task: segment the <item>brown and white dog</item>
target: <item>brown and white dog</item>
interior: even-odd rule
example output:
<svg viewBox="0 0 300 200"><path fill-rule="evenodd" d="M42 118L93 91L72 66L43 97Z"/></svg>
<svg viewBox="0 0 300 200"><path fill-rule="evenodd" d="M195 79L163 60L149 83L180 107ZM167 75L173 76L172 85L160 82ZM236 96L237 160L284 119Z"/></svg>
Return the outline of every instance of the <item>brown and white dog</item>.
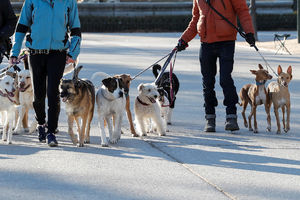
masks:
<svg viewBox="0 0 300 200"><path fill-rule="evenodd" d="M120 78L123 83L124 87L124 92L126 99L126 109L127 117L129 122L131 133L133 137L137 137L138 136L135 130L133 123L132 116L130 108L130 99L129 94L130 84L132 79L130 75L128 74L121 74L119 75L115 75L114 77L118 78L119 80Z"/></svg>
<svg viewBox="0 0 300 200"><path fill-rule="evenodd" d="M266 81L272 79L272 77L268 72L268 71L263 68L262 65L258 64L259 70L250 70L250 72L256 76L255 78L256 84L250 84L244 85L241 89L239 94L241 101L242 101L240 105L243 106L242 115L244 120L244 124L246 128L248 125L245 115L245 111L249 102L250 106L251 104L251 112L249 116L248 115L249 124L249 131L254 131L254 133L258 133L256 117L256 109L258 105L264 104L266 112L267 114L268 112L268 97L267 92L265 88L265 85ZM254 130L252 129L251 120L252 116L254 116Z"/></svg>
<svg viewBox="0 0 300 200"><path fill-rule="evenodd" d="M65 101L66 110L68 117L68 132L72 140L73 144L80 146L78 147L83 147L85 143L90 143L90 125L93 117L95 100L95 90L93 84L88 80L78 78L78 74L82 67L80 66L74 69L73 79L62 79L59 87L60 89L60 95L64 103ZM73 124L74 120L76 121L78 130L78 137L76 138L73 131ZM80 128L79 120L81 118L82 122Z"/></svg>
<svg viewBox="0 0 300 200"><path fill-rule="evenodd" d="M277 134L280 134L281 132L280 122L279 117L278 109L280 108L282 109L283 121L283 130L287 133L290 129L290 108L291 104L290 99L290 95L288 87L289 84L292 79L292 68L293 67L289 66L286 73L282 71L282 69L280 65L279 65L277 69L278 77L277 82L274 81L269 84L267 89L268 91L269 100L268 125L268 130L271 131L271 123L270 112L270 108L273 102L273 106L277 124ZM285 119L285 109L286 111L286 122Z"/></svg>
<svg viewBox="0 0 300 200"><path fill-rule="evenodd" d="M115 144L120 140L121 136L121 129L123 114L125 110L126 103L125 90L125 85L121 78L109 77L102 80L103 85L98 90L96 94L96 98L98 117L98 123L100 127L101 141L101 145L104 147L108 146L108 142L106 138L105 127L105 122L107 123L109 134L109 142Z"/></svg>

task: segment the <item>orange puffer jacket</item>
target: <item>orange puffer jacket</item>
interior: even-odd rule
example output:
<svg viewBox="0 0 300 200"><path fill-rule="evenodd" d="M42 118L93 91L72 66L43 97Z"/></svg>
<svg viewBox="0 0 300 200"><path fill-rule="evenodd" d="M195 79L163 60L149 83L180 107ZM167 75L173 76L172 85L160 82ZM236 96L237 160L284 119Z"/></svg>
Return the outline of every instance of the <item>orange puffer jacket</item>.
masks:
<svg viewBox="0 0 300 200"><path fill-rule="evenodd" d="M201 38L201 42L211 43L216 42L223 41L236 40L237 31L217 14L217 13L213 11L205 1L206 0L193 0L193 16L187 28L184 32L181 37L185 42L190 42L198 33ZM213 7L231 22L235 25L237 25L237 15L243 28L246 33L254 33L254 30L251 17L245 0L210 0Z"/></svg>

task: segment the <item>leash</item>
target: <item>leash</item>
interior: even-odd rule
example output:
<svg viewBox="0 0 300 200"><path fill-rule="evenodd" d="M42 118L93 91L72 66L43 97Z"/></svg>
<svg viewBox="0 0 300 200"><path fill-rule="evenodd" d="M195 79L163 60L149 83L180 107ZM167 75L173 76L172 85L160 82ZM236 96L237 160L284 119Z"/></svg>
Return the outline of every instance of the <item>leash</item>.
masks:
<svg viewBox="0 0 300 200"><path fill-rule="evenodd" d="M156 84L154 85L158 85L158 83L167 67L169 63L170 63L173 56L177 51L177 50L176 46L171 52L172 53L168 54L169 56L165 62L161 70L154 83Z"/></svg>
<svg viewBox="0 0 300 200"><path fill-rule="evenodd" d="M238 27L235 25L225 17L211 5L210 0L205 0L206 2L212 10L216 13L224 20L229 24L235 29L236 29L241 36L242 37L245 39L246 39L246 36L245 32L242 31L240 27ZM268 68L270 68L274 74L278 77L278 75L269 64L264 57L260 52L256 45L253 45L253 46L256 51L261 57L265 63L267 68L267 72L268 70Z"/></svg>
<svg viewBox="0 0 300 200"><path fill-rule="evenodd" d="M141 71L130 80L132 80L136 79L136 78L152 67L156 64L160 62L162 60L169 56L170 56L170 55L172 52L168 54L163 57L151 65L145 69Z"/></svg>

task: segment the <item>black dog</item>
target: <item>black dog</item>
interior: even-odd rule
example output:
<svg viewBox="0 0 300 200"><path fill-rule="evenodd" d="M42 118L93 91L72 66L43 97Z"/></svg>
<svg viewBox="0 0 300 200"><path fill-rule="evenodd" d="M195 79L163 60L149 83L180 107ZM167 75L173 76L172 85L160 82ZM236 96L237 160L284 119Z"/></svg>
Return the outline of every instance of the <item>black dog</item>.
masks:
<svg viewBox="0 0 300 200"><path fill-rule="evenodd" d="M158 89L159 88L162 88L167 92L168 96L170 111L167 118L167 123L170 124L171 124L171 118L172 112L175 106L176 94L178 93L180 84L179 85L179 81L177 77L173 72L172 75L172 89L171 91L170 82L170 76L169 72L164 72L161 77L157 84ZM156 79L161 69L161 67L159 64L155 64L152 69L154 75ZM171 93L172 91L172 95Z"/></svg>

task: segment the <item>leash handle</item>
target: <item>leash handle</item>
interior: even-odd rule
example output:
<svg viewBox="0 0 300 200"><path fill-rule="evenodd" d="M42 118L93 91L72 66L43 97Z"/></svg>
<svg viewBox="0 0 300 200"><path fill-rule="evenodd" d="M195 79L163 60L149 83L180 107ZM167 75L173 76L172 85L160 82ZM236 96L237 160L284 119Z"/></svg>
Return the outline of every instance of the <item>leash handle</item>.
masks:
<svg viewBox="0 0 300 200"><path fill-rule="evenodd" d="M175 53L176 51L177 53L177 48L175 47L169 55L169 56L165 62L161 70L154 83L156 84L154 85L158 85L159 80L161 79L162 75L166 69L171 60L171 59Z"/></svg>

